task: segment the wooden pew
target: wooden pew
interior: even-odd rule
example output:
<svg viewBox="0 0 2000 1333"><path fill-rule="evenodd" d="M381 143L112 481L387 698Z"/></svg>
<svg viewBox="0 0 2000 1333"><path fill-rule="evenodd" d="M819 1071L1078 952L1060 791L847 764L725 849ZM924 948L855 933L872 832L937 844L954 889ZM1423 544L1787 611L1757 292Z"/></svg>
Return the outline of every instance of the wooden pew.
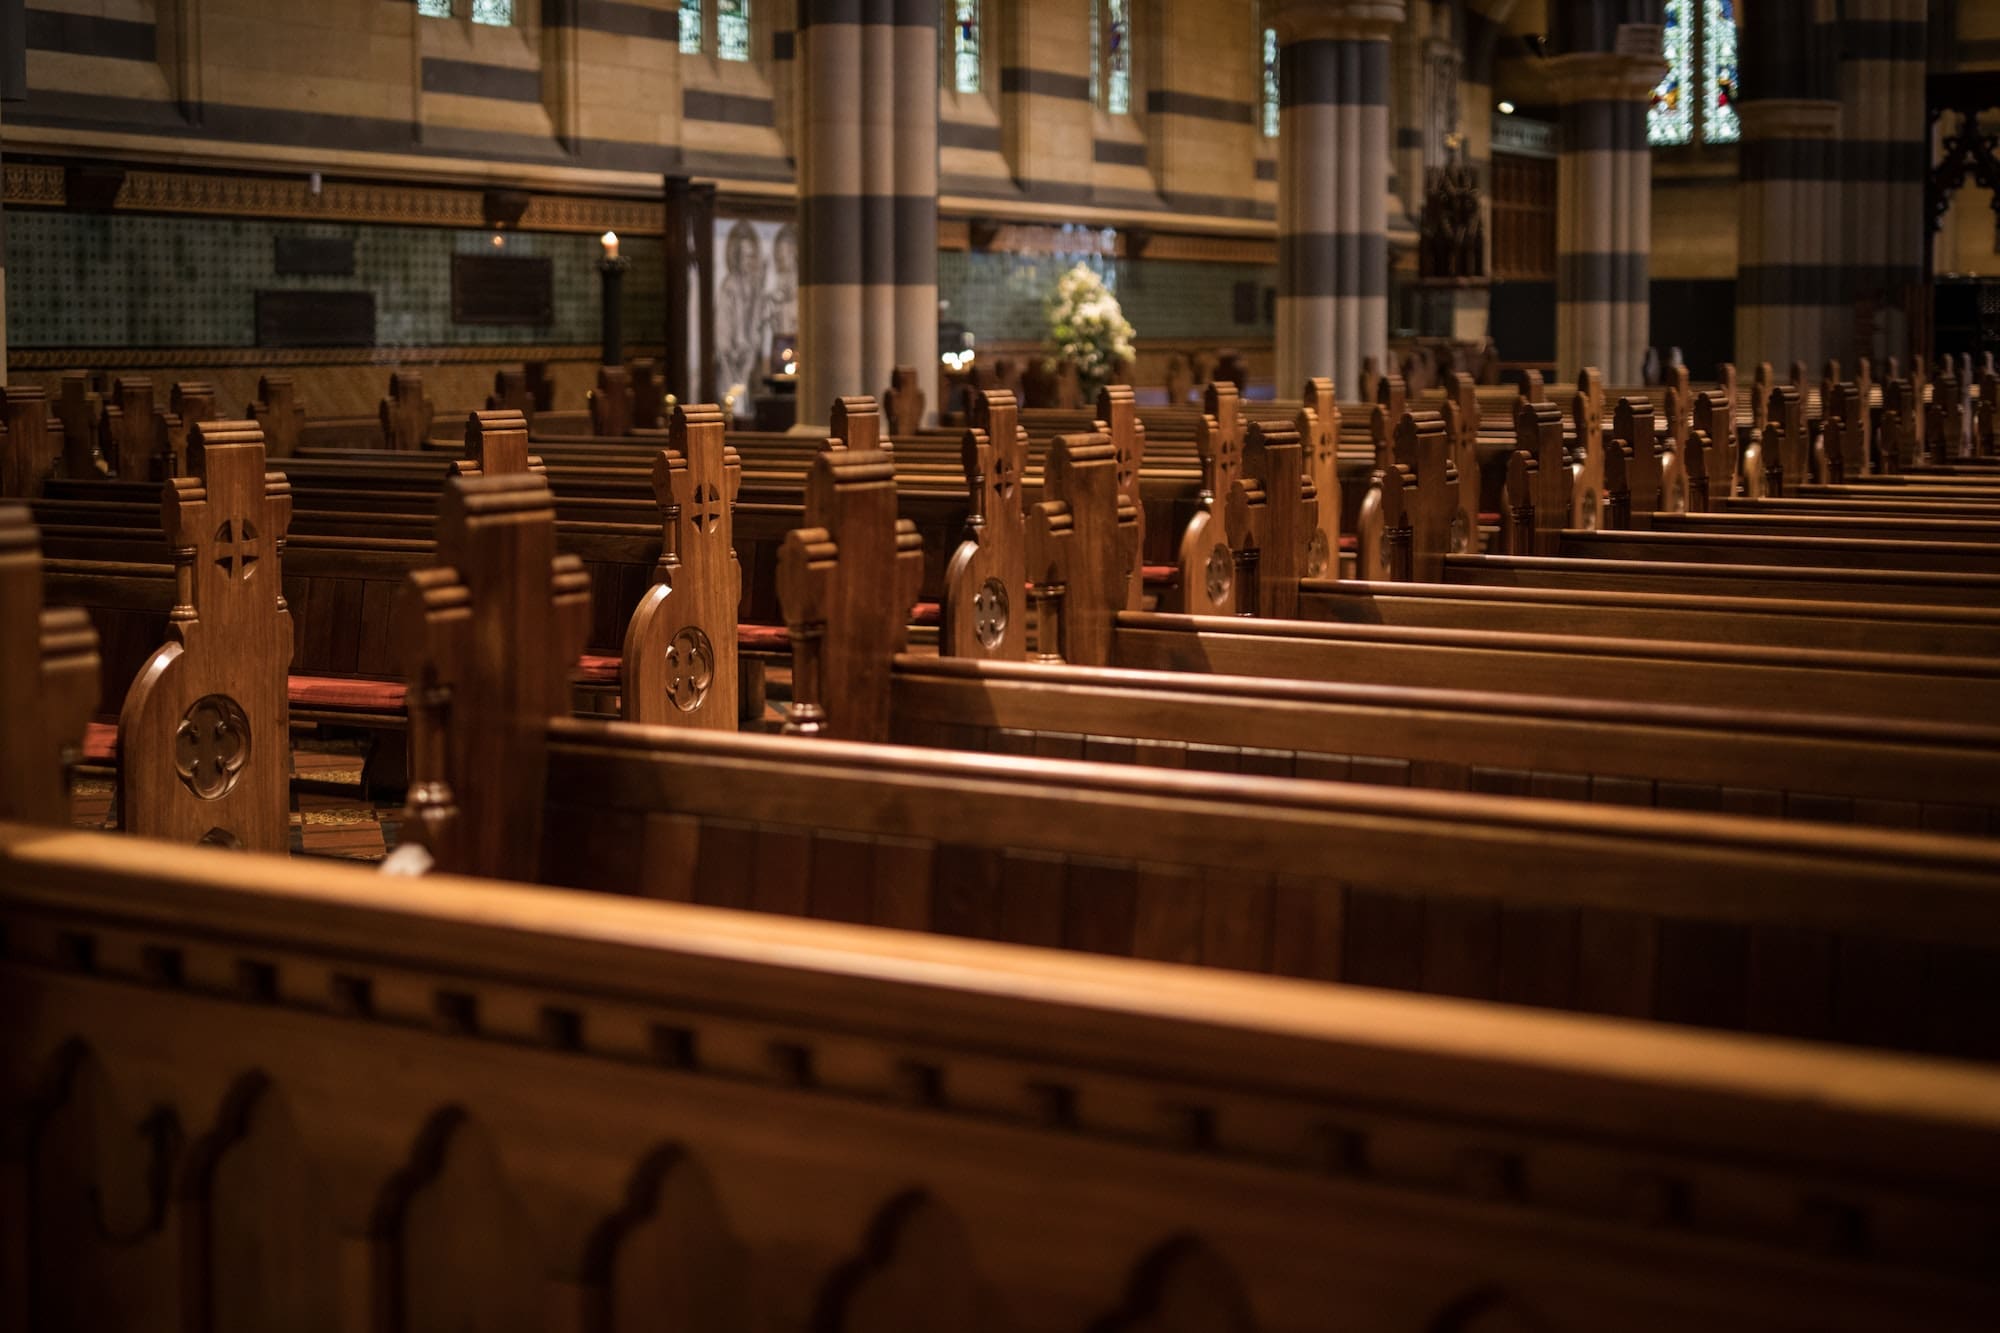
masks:
<svg viewBox="0 0 2000 1333"><path fill-rule="evenodd" d="M74 609L44 607L39 539L25 507L0 504L0 699L5 699L10 713L0 744L0 819L52 826L69 822L67 769L79 752L96 697L98 665L96 637L85 614Z"/></svg>
<svg viewBox="0 0 2000 1333"><path fill-rule="evenodd" d="M1991 1322L2000 1075L1964 1065L1145 964L448 878L391 882L339 865L292 864L0 825L0 1002L16 1019L0 1065L0 1096L22 1126L0 1215L10 1326L434 1327L723 1328L1321 1328L1335 1289L1343 1325L1367 1331L1512 1327L1979 1329Z"/></svg>
<svg viewBox="0 0 2000 1333"><path fill-rule="evenodd" d="M2000 948L2000 921L1981 923L2000 889L2000 852L1981 840L1776 824L1717 813L1633 812L1261 777L917 752L901 748L655 729L568 719L536 688L559 669L560 641L507 635L537 649L479 669L519 673L520 685L432 692L436 725L539 750L540 758L417 771L406 826L449 870L466 863L566 884L1084 948L1195 961L1786 1032L1785 1006L1806 1002L1812 1031L1842 1040L1987 1051L1992 1025L1948 1026L2000 1002L2000 987L1981 959ZM515 478L504 517L491 507L500 479L465 482L449 502L499 518L484 556L503 569L548 570L547 517L527 501L535 479ZM1895 947L1932 978L1893 998L1879 975L1779 959L1792 931L1827 932L1844 948ZM509 594L536 599L551 616L570 594L542 574L453 610L505 634ZM865 548L841 525L800 541L825 577ZM1533 952L1550 988L1500 977L1502 931ZM887 583L896 549L878 542L873 560L840 572ZM880 454L849 452L824 464L835 482L877 465ZM541 850L493 854L493 842L540 826ZM405 595L432 622L439 602L421 579ZM1109 716L1100 696L1077 700L1071 716ZM832 733L843 715L828 710L804 730ZM806 638L798 650L803 680L819 669ZM1291 699L1293 723L1311 725L1312 701ZM1579 979L1617 976L1617 1000ZM509 702L518 711L481 715L473 700ZM1579 935L1579 920L1603 908L1614 916ZM848 513L866 503L866 491L839 498ZM814 608L848 594L821 588Z"/></svg>
<svg viewBox="0 0 2000 1333"><path fill-rule="evenodd" d="M194 422L186 448L189 472L167 483L164 524L177 573L177 599L164 643L142 663L118 715L122 827L142 835L256 851L288 851L291 765L286 682L293 632L283 590L283 556L290 511L290 491L282 473L267 473L261 431L250 421Z"/></svg>

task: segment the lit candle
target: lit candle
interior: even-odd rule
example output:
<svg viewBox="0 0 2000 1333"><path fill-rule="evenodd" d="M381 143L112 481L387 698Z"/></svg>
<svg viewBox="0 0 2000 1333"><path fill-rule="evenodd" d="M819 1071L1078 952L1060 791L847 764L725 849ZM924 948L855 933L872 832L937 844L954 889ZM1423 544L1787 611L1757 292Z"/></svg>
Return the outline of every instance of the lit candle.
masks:
<svg viewBox="0 0 2000 1333"><path fill-rule="evenodd" d="M604 260L616 260L619 256L619 239L614 231L607 231L601 238Z"/></svg>

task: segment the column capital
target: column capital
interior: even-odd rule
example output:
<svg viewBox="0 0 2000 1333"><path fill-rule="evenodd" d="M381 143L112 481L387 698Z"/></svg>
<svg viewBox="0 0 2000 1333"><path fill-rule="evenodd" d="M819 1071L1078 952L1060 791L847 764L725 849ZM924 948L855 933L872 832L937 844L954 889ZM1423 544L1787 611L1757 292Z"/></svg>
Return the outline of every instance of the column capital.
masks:
<svg viewBox="0 0 2000 1333"><path fill-rule="evenodd" d="M1790 139L1833 138L1838 134L1841 107L1838 101L1810 99L1766 99L1740 101L1735 105L1741 122L1742 137L1746 139Z"/></svg>
<svg viewBox="0 0 2000 1333"><path fill-rule="evenodd" d="M1273 21L1281 44L1317 39L1356 40L1388 40L1405 17L1405 0L1279 0Z"/></svg>
<svg viewBox="0 0 2000 1333"><path fill-rule="evenodd" d="M1657 54L1643 55L1621 52L1575 52L1549 58L1545 63L1559 102L1565 104L1588 101L1647 101L1667 70L1666 62Z"/></svg>

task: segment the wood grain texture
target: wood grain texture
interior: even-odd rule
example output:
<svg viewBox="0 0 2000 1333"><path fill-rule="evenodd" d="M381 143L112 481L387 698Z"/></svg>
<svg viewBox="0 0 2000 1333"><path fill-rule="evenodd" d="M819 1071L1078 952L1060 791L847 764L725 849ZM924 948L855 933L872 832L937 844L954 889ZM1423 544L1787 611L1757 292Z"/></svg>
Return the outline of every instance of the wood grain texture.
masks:
<svg viewBox="0 0 2000 1333"><path fill-rule="evenodd" d="M738 670L737 610L742 593L742 573L733 544L733 516L743 471L735 450L725 444L722 410L713 405L675 406L670 424L668 446L654 457L654 483L665 533L656 581L639 602L626 631L621 662L623 716L630 721L732 730L737 726Z"/></svg>
<svg viewBox="0 0 2000 1333"><path fill-rule="evenodd" d="M1136 518L1129 500L1118 489L1116 452L1106 435L1058 436L1050 444L1044 465L1043 499L1028 512L1026 550L1029 581L1036 588L1039 655L1081 665L1107 665L1112 659L1115 616L1124 609L1129 583L1129 570L1138 539Z"/></svg>
<svg viewBox="0 0 2000 1333"><path fill-rule="evenodd" d="M41 558L37 533L25 507L0 503L0 696L13 701L13 715L0 734L0 818L56 826L69 821L68 768L80 751L85 729L97 700L99 662L96 633L83 611L44 608Z"/></svg>
<svg viewBox="0 0 2000 1333"><path fill-rule="evenodd" d="M981 390L971 395L970 424L963 434L961 451L971 503L967 536L954 553L946 571L941 607L939 652L947 656L1023 661L1027 651L1025 512L1022 484L1028 455L1028 436L1018 424L1018 410L1011 391Z"/></svg>
<svg viewBox="0 0 2000 1333"><path fill-rule="evenodd" d="M144 662L126 697L119 724L124 828L145 836L278 853L289 850L290 753L287 674L294 647L291 618L283 592L283 558L293 499L283 473L266 472L261 430L252 422L196 422L187 436L189 473L168 482L163 505L163 527L176 567L178 592L165 643Z"/></svg>
<svg viewBox="0 0 2000 1333"><path fill-rule="evenodd" d="M546 723L569 712L569 674L583 645L589 618L589 584L577 557L555 552L554 506L544 478L526 473L453 479L445 490L438 526L437 565L409 574L398 603L396 639L409 685L411 780L402 836L426 847L440 868L530 878L540 866Z"/></svg>

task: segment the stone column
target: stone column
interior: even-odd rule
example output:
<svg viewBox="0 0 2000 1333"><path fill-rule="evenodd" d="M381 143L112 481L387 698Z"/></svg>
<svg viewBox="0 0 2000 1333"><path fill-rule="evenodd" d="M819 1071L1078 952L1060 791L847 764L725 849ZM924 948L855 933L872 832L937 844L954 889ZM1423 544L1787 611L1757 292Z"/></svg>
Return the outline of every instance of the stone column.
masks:
<svg viewBox="0 0 2000 1333"><path fill-rule="evenodd" d="M1848 0L1841 20L1840 81L1846 281L1842 296L1851 313L1854 302L1872 302L1878 310L1876 335L1868 346L1850 346L1850 352L1883 356L1909 354L1911 333L1901 307L1912 286L1924 282L1924 186L1931 146L1925 98L1927 0Z"/></svg>
<svg viewBox="0 0 2000 1333"><path fill-rule="evenodd" d="M1849 325L1839 258L1841 250L1839 122L1833 27L1819 17L1826 0L1766 0L1748 9L1740 49L1739 252L1736 301L1735 360L1741 365L1806 363L1816 375L1825 358L1843 354Z"/></svg>
<svg viewBox="0 0 2000 1333"><path fill-rule="evenodd" d="M1280 50L1280 134L1278 146L1278 279L1276 305L1277 381L1282 393L1316 375L1331 375L1344 396L1358 393L1363 357L1386 357L1388 269L1386 223L1390 144L1389 87L1390 37L1403 16L1403 0L1280 0L1276 20Z"/></svg>
<svg viewBox="0 0 2000 1333"><path fill-rule="evenodd" d="M799 420L822 424L835 396L882 393L897 363L917 365L934 404L936 379L938 7L892 0L800 0L796 47L802 113L798 149L800 273Z"/></svg>
<svg viewBox="0 0 2000 1333"><path fill-rule="evenodd" d="M1651 158L1646 139L1646 114L1650 92L1665 72L1655 36L1650 54L1617 49L1572 51L1547 61L1561 108L1557 235L1557 373L1564 382L1573 381L1583 366L1601 367L1607 384L1638 384L1648 340Z"/></svg>

